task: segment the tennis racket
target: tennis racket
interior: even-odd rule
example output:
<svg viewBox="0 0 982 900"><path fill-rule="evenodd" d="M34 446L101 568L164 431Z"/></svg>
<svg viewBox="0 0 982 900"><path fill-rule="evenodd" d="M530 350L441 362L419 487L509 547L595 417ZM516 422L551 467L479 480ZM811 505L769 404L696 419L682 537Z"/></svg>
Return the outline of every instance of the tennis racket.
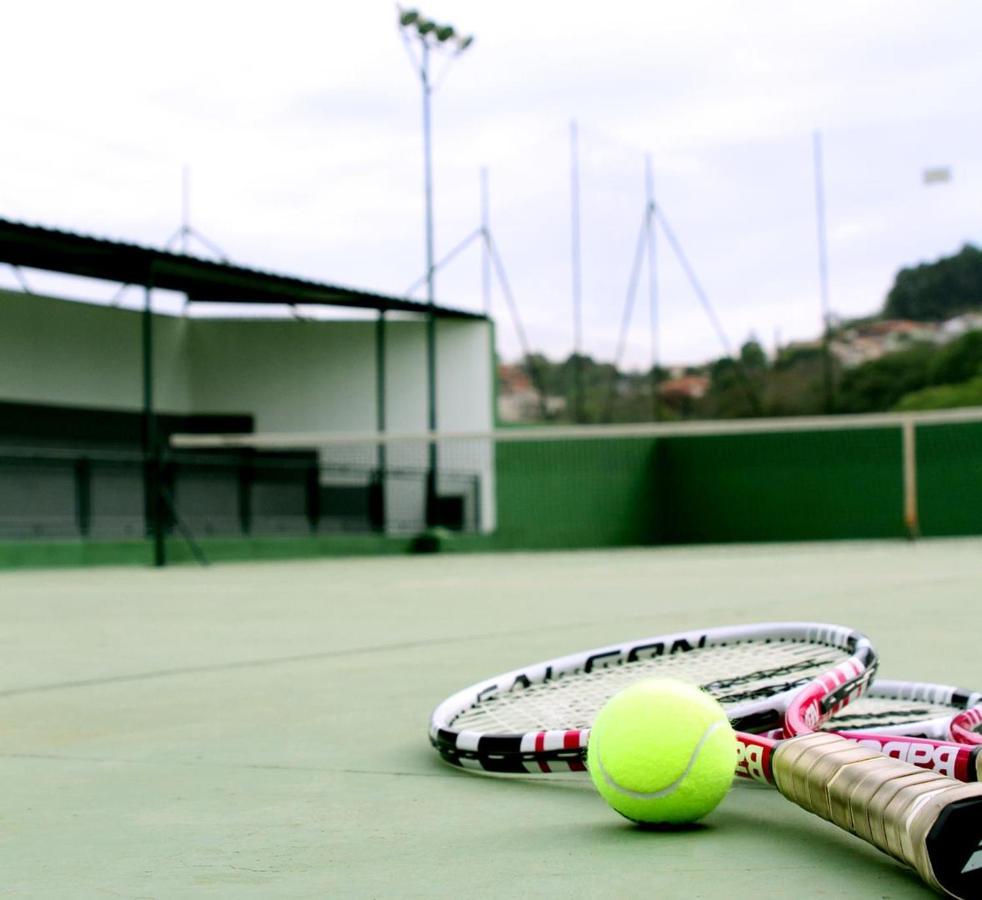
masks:
<svg viewBox="0 0 982 900"><path fill-rule="evenodd" d="M877 679L862 696L835 715L822 726L822 730L834 732L891 757L964 781L982 780L982 694L940 684Z"/></svg>
<svg viewBox="0 0 982 900"><path fill-rule="evenodd" d="M943 741L953 741L973 746L982 744L982 692L974 692L948 685L921 682L890 680L877 678L861 697L837 714L825 727L841 733L854 733L861 738L872 732L879 736L911 736Z"/></svg>
<svg viewBox="0 0 982 900"><path fill-rule="evenodd" d="M672 677L698 685L720 700L738 735L737 775L771 784L793 802L851 832L916 870L928 884L953 896L966 898L982 896L982 784L967 784L886 756L853 740L817 729L867 689L877 666L877 655L866 636L842 626L801 623L777 623L712 629L651 637L562 657L508 672L455 693L433 710L429 740L448 763L486 773L539 774L585 770L585 754L591 720L610 696L642 677ZM978 748L953 744L968 759ZM780 728L786 739L767 736Z"/></svg>

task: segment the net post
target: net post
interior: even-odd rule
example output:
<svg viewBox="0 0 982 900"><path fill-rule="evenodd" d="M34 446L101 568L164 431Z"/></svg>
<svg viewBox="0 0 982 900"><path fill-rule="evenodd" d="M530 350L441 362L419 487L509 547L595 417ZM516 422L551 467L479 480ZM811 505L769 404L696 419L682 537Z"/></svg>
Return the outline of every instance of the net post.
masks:
<svg viewBox="0 0 982 900"><path fill-rule="evenodd" d="M916 429L916 424L913 417L905 417L901 423L902 439L903 473L904 521L907 537L912 540L918 538L920 532L919 525L917 495Z"/></svg>
<svg viewBox="0 0 982 900"><path fill-rule="evenodd" d="M80 537L85 538L89 537L91 528L91 460L86 455L77 459L74 464L75 506L76 526Z"/></svg>

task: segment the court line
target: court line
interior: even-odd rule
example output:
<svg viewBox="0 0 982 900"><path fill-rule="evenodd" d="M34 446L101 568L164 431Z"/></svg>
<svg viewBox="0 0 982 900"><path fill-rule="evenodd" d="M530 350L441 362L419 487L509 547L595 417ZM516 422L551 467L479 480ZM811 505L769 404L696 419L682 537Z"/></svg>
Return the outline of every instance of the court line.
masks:
<svg viewBox="0 0 982 900"><path fill-rule="evenodd" d="M334 650L262 659L241 660L217 664L192 666L58 682L0 690L0 699L57 691L122 683L128 683L195 674L209 673L285 665L389 651L430 647L476 641L491 640L530 634L541 630L540 625L523 629L469 636L426 639L396 643L342 648ZM591 622L573 624L549 625L552 631L589 626Z"/></svg>

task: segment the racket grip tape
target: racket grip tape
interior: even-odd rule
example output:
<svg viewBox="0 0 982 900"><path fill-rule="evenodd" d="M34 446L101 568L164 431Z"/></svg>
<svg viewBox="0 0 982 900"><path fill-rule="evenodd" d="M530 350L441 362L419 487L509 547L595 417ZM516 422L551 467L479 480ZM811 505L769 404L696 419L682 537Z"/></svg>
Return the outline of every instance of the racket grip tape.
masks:
<svg viewBox="0 0 982 900"><path fill-rule="evenodd" d="M982 898L982 784L966 784L884 755L840 737L825 733L812 733L788 739L778 745L772 757L773 777L780 792L793 802L865 840L916 870L928 885L957 898Z"/></svg>

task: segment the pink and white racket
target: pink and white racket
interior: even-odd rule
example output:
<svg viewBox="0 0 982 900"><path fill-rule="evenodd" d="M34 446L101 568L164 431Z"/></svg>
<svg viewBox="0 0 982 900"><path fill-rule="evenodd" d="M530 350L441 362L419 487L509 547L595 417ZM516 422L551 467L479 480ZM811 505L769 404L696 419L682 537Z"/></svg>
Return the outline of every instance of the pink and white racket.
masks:
<svg viewBox="0 0 982 900"><path fill-rule="evenodd" d="M944 742L949 741L975 746L982 744L982 694L949 685L922 682L891 680L877 678L857 701L840 711L824 728L863 739L878 739L902 736L926 738Z"/></svg>
<svg viewBox="0 0 982 900"><path fill-rule="evenodd" d="M737 775L773 785L788 799L862 838L915 869L928 884L955 897L982 897L982 786L978 782L980 745L949 743L951 769L961 781L885 755L852 739L819 730L868 689L878 660L868 637L843 626L806 623L776 623L708 629L646 638L566 656L511 671L455 693L433 710L429 740L447 762L482 773L540 775L584 770L590 723L607 699L641 677L672 677L698 685L720 700L738 734ZM939 740L896 734L894 739L916 745L940 745ZM780 728L784 740L769 736Z"/></svg>

